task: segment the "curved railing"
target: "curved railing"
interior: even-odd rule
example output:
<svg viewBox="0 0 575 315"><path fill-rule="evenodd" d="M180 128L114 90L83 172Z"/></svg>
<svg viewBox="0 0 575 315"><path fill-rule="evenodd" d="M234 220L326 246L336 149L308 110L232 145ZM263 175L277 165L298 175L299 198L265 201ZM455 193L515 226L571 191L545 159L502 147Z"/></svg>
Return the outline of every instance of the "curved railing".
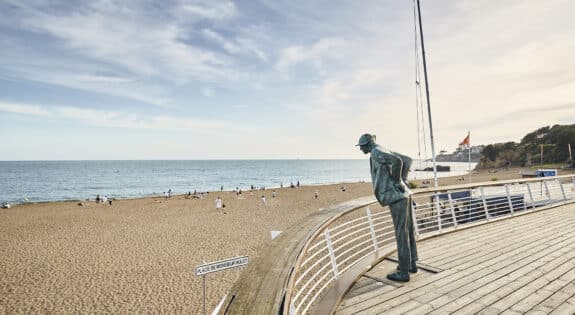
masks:
<svg viewBox="0 0 575 315"><path fill-rule="evenodd" d="M364 198L343 206L336 207L310 219L314 226L301 226L294 231L287 232L278 244L270 244L270 248L276 250L272 256L277 260L285 256L282 272L278 271L273 275L260 279L263 266L253 266L232 290L223 313L257 313L251 304L273 303L274 307L265 309L264 313L289 314L332 313L345 293L357 278L395 250L394 229L388 209L382 207L372 198ZM524 213L575 200L575 175L555 177L515 180L440 187L413 191L412 197L412 211L416 233L420 239ZM267 301L260 295L244 290L271 290L276 293L267 296L274 298ZM246 285L255 279L259 285ZM251 299L245 298L242 294L249 295ZM240 305L233 305L241 299ZM298 234L301 239L294 241Z"/></svg>
<svg viewBox="0 0 575 315"><path fill-rule="evenodd" d="M323 296L328 287L339 288L335 283L341 282L346 283L355 279L346 279L351 275L355 275L358 271L350 272L352 268L358 266L357 262L367 259L372 261L384 256L393 252L395 248L395 242L393 224L388 211L373 201L371 204L351 209L337 216L317 230L307 243L297 261L288 288L286 299L289 304L289 314L307 314L312 307L318 303L321 296L325 302L317 306L321 309L325 308L324 304L329 305L331 299ZM333 294L337 300L338 294Z"/></svg>

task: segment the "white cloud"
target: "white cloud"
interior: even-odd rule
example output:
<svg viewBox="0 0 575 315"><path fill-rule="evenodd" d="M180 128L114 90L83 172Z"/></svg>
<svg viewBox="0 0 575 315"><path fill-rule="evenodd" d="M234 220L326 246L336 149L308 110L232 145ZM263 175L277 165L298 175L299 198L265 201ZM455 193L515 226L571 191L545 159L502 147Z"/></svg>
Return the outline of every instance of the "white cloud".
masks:
<svg viewBox="0 0 575 315"><path fill-rule="evenodd" d="M319 40L312 45L308 46L292 46L282 49L275 67L280 71L283 72L287 71L291 67L298 64L309 62L320 69L325 60L334 59L342 60L341 49L346 44L343 39L333 38L324 38Z"/></svg>
<svg viewBox="0 0 575 315"><path fill-rule="evenodd" d="M144 129L186 131L202 131L227 130L231 132L251 132L258 129L256 126L247 126L235 124L230 124L222 120L198 119L183 117L159 116L143 117L133 114L117 111L98 110L65 106L46 107L26 104L18 104L0 103L0 111L23 115L42 116L47 116L53 119L62 119L77 122L85 123L93 126L132 129Z"/></svg>
<svg viewBox="0 0 575 315"><path fill-rule="evenodd" d="M258 47L258 46L253 40L246 38L238 38L237 41L244 49L252 53L261 60L265 62L269 61L268 60L268 57L266 53Z"/></svg>
<svg viewBox="0 0 575 315"><path fill-rule="evenodd" d="M258 48L258 47L252 40L245 38L239 38L235 39L235 41L227 39L223 36L215 31L210 29L202 29L202 35L211 41L217 44L223 48L227 53L235 55L240 54L249 55L249 54L253 55L262 61L266 62L268 59L267 54Z"/></svg>
<svg viewBox="0 0 575 315"><path fill-rule="evenodd" d="M34 105L26 105L18 104L4 103L0 103L0 111L19 114L39 116L46 116L50 114L50 112L44 109L40 106Z"/></svg>
<svg viewBox="0 0 575 315"><path fill-rule="evenodd" d="M238 46L230 41L227 40L222 36L218 33L212 30L208 29L202 29L202 34L207 38L215 42L224 48L228 53L235 54L239 53L242 50Z"/></svg>
<svg viewBox="0 0 575 315"><path fill-rule="evenodd" d="M191 19L212 19L219 20L228 19L237 15L238 13L237 9L234 3L230 1L224 1L221 0L217 1L182 1L176 10L180 12L179 16Z"/></svg>
<svg viewBox="0 0 575 315"><path fill-rule="evenodd" d="M227 63L224 57L187 45L180 41L181 31L176 25L144 25L136 21L107 15L103 13L72 14L67 16L57 16L45 14L38 14L27 21L30 27L39 31L46 32L62 40L71 48L84 55L122 67L133 73L146 77L157 76L171 81L175 80L179 81L194 77L215 76L222 75L222 70L217 67Z"/></svg>

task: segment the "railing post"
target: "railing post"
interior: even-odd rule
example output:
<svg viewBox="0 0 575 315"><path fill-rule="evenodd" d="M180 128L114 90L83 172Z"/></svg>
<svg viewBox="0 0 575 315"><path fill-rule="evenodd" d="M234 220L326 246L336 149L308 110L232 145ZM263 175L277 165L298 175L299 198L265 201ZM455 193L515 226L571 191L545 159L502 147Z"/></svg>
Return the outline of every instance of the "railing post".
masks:
<svg viewBox="0 0 575 315"><path fill-rule="evenodd" d="M455 211L455 206L454 208L451 192L448 192L448 198L450 206L451 211L452 213L453 223L456 228L457 225L457 221Z"/></svg>
<svg viewBox="0 0 575 315"><path fill-rule="evenodd" d="M544 180L543 183L545 187L546 192L548 199L548 204L552 203L551 202L551 196L550 191L548 187L547 181Z"/></svg>
<svg viewBox="0 0 575 315"><path fill-rule="evenodd" d="M558 178L557 181L561 189L563 196L563 197L566 202L567 198L567 197L563 186L560 180Z"/></svg>
<svg viewBox="0 0 575 315"><path fill-rule="evenodd" d="M411 210L412 216L412 220L414 232L414 237L415 235L416 240L419 239L419 230L416 213L416 210L414 206L414 203L411 197L409 199L410 204L409 205Z"/></svg>
<svg viewBox="0 0 575 315"><path fill-rule="evenodd" d="M507 184L505 184L505 188L507 196L509 207L512 215L513 213L514 215L514 210L512 202L510 193L509 192L509 188Z"/></svg>
<svg viewBox="0 0 575 315"><path fill-rule="evenodd" d="M484 191L483 187L480 187L480 191L483 204L485 212L486 218L486 219L490 219L490 215L488 211L488 209L487 202L485 198Z"/></svg>
<svg viewBox="0 0 575 315"><path fill-rule="evenodd" d="M531 187L528 182L527 184L526 182L526 185L528 192L531 202L532 206L532 209L536 207L535 206L533 195L532 192Z"/></svg>
<svg viewBox="0 0 575 315"><path fill-rule="evenodd" d="M439 194L436 193L435 198L434 207L436 211L437 215L438 229L440 231L442 230L441 213L441 209L439 203Z"/></svg>
<svg viewBox="0 0 575 315"><path fill-rule="evenodd" d="M377 241L375 230L372 217L371 212L369 207L366 207L366 212L367 218L369 225L371 236L373 243L374 247L374 251L377 257L378 250L378 246Z"/></svg>
<svg viewBox="0 0 575 315"><path fill-rule="evenodd" d="M524 194L521 195L521 196L523 200L523 211L526 211L527 209L525 198Z"/></svg>
<svg viewBox="0 0 575 315"><path fill-rule="evenodd" d="M334 278L338 280L339 274L335 256L328 228L327 227L324 233L330 257L332 268L332 270L334 274Z"/></svg>
<svg viewBox="0 0 575 315"><path fill-rule="evenodd" d="M291 303L290 301L289 315L296 315L296 308L293 301Z"/></svg>

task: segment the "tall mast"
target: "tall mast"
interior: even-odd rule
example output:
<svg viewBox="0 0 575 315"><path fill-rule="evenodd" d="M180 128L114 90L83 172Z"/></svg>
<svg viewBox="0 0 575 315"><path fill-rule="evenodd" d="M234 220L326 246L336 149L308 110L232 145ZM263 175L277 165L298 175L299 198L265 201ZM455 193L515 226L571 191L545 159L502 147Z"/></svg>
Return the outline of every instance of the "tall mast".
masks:
<svg viewBox="0 0 575 315"><path fill-rule="evenodd" d="M434 177L434 185L437 189L438 185L436 159L434 143L433 129L432 124L432 119L430 102L429 87L426 60L424 42L422 23L420 5L420 0L417 0L418 19L419 23L420 34L420 38L422 53L423 67L426 89L425 88L427 102L429 123L432 154L433 167Z"/></svg>

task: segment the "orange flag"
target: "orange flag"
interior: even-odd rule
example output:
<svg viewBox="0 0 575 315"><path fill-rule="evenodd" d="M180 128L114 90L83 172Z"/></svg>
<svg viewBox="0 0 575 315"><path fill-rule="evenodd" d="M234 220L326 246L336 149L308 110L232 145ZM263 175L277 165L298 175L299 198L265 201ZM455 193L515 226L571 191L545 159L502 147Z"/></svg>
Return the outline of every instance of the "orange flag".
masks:
<svg viewBox="0 0 575 315"><path fill-rule="evenodd" d="M470 134L468 131L468 134L464 139L459 145L460 147L463 146L468 146L469 148L470 144Z"/></svg>

